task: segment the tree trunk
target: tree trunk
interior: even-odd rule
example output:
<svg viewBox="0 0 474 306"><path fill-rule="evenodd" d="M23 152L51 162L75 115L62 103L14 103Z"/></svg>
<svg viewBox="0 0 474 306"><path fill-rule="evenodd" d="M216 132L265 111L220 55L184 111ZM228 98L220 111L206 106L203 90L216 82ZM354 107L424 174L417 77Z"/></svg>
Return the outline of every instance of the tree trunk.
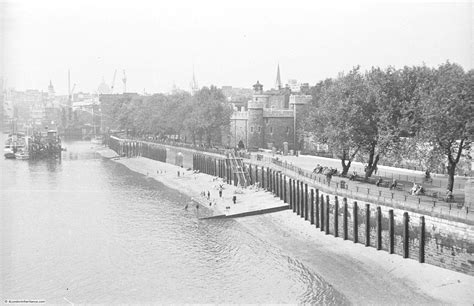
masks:
<svg viewBox="0 0 474 306"><path fill-rule="evenodd" d="M448 159L448 181L447 190L451 191L451 192L453 191L454 183L454 178L456 166L457 164L454 162Z"/></svg>
<svg viewBox="0 0 474 306"><path fill-rule="evenodd" d="M350 168L351 164L351 160L347 160L347 165L346 163L346 159L341 159L342 169L343 169L341 175L342 176L346 176Z"/></svg>
<svg viewBox="0 0 474 306"><path fill-rule="evenodd" d="M369 156L368 164L365 170L365 178L368 179L372 174L376 168L379 160L379 154L375 154L375 146L376 145L372 146Z"/></svg>
<svg viewBox="0 0 474 306"><path fill-rule="evenodd" d="M352 154L350 154L345 150L344 149L343 154L341 159L342 169L343 169L341 174L342 176L346 176L349 171L351 164L359 150L359 148L356 148ZM347 165L346 163L347 160Z"/></svg>

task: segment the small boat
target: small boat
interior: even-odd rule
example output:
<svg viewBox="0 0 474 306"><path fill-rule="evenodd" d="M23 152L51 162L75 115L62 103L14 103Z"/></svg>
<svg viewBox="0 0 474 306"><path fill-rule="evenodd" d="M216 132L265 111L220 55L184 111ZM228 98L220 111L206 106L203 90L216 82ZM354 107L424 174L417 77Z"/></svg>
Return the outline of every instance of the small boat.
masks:
<svg viewBox="0 0 474 306"><path fill-rule="evenodd" d="M13 159L15 158L15 154L12 146L10 145L5 145L4 152L4 157L8 159Z"/></svg>
<svg viewBox="0 0 474 306"><path fill-rule="evenodd" d="M15 153L24 146L24 142L25 140L23 134L17 133L19 134L10 134L8 138L6 139L4 149L4 157L8 159L14 159L15 157Z"/></svg>
<svg viewBox="0 0 474 306"><path fill-rule="evenodd" d="M28 160L29 158L29 154L27 150L20 150L14 154L15 158L21 160Z"/></svg>

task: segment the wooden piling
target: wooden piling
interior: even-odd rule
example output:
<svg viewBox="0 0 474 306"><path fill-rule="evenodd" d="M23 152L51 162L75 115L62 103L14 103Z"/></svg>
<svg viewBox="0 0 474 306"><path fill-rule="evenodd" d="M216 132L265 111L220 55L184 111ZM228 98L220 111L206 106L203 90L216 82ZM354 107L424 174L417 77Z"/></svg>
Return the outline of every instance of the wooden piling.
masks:
<svg viewBox="0 0 474 306"><path fill-rule="evenodd" d="M353 242L356 243L358 242L358 205L356 201L355 201L353 205Z"/></svg>
<svg viewBox="0 0 474 306"><path fill-rule="evenodd" d="M324 197L321 193L320 200L320 230L323 231L324 231L324 223Z"/></svg>
<svg viewBox="0 0 474 306"><path fill-rule="evenodd" d="M376 239L377 241L376 246L377 250L381 250L382 248L382 215L381 208L382 207L378 206L376 212Z"/></svg>
<svg viewBox="0 0 474 306"><path fill-rule="evenodd" d="M296 212L296 182L294 178L293 180L293 191L291 196L293 199L293 212Z"/></svg>
<svg viewBox="0 0 474 306"><path fill-rule="evenodd" d="M308 220L308 210L309 212L308 203L308 184L305 184L305 190L304 195L305 193L304 202L304 219L307 220Z"/></svg>
<svg viewBox="0 0 474 306"><path fill-rule="evenodd" d="M297 215L300 215L300 197L301 199L300 194L300 181L298 180L296 184L297 185L296 194L296 211Z"/></svg>
<svg viewBox="0 0 474 306"><path fill-rule="evenodd" d="M316 189L315 196L315 201L316 199L315 206L315 224L316 228L319 228L320 226L319 207L319 189Z"/></svg>
<svg viewBox="0 0 474 306"><path fill-rule="evenodd" d="M329 225L330 207L330 200L329 195L326 195L326 199L325 214L325 233L327 236L330 232Z"/></svg>
<svg viewBox="0 0 474 306"><path fill-rule="evenodd" d="M408 212L404 212L403 217L403 256L404 258L408 258L409 256L409 217Z"/></svg>
<svg viewBox="0 0 474 306"><path fill-rule="evenodd" d="M300 201L300 217L304 218L304 185L303 181L300 181L300 195L299 193Z"/></svg>
<svg viewBox="0 0 474 306"><path fill-rule="evenodd" d="M338 237L338 213L339 205L338 198L339 197L335 196L334 211L334 223L333 221L334 227L334 236L337 237Z"/></svg>
<svg viewBox="0 0 474 306"><path fill-rule="evenodd" d="M424 263L425 261L425 218L424 216L420 216L420 226L419 251L419 261L420 263Z"/></svg>
<svg viewBox="0 0 474 306"><path fill-rule="evenodd" d="M346 240L348 239L348 230L347 226L348 224L347 220L348 214L348 209L347 198L343 198L343 239Z"/></svg>
<svg viewBox="0 0 474 306"><path fill-rule="evenodd" d="M311 189L310 194L310 224L315 224L314 215L314 189Z"/></svg>
<svg viewBox="0 0 474 306"><path fill-rule="evenodd" d="M285 199L286 194L285 189L286 191L286 182L282 173L280 171L280 199L284 201L286 204L286 197Z"/></svg>
<svg viewBox="0 0 474 306"><path fill-rule="evenodd" d="M389 254L393 254L394 252L394 213L393 209L390 209L389 212Z"/></svg>
<svg viewBox="0 0 474 306"><path fill-rule="evenodd" d="M366 242L365 240L365 246L370 246L370 204L366 204L366 216L365 233Z"/></svg>
<svg viewBox="0 0 474 306"><path fill-rule="evenodd" d="M293 208L293 198L292 189L293 191L292 186L292 181L293 181L290 177L289 182L289 205L292 210Z"/></svg>

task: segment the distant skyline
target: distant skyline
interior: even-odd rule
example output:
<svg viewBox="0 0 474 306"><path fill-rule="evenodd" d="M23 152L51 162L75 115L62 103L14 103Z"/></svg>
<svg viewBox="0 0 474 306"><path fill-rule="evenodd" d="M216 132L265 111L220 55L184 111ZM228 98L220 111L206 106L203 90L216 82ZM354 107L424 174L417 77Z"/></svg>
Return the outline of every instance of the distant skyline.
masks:
<svg viewBox="0 0 474 306"><path fill-rule="evenodd" d="M168 1L164 3L153 1L19 1L0 1L0 76L6 79L6 86L17 90L34 89L46 90L51 79L58 94L67 94L67 72L71 71L71 85L76 82L76 91L95 92L103 78L109 86L116 68L115 92L122 92L122 70L127 70L127 92L150 93L171 91L173 85L189 91L194 72L199 86L224 85L250 88L258 79L266 89L274 88L278 63L283 85L291 78L311 85L358 65L364 70L373 66L401 68L406 65L426 65L434 68L447 60L460 64L467 70L474 68L473 2L349 1L336 2L294 1L270 1L266 2L240 1Z"/></svg>

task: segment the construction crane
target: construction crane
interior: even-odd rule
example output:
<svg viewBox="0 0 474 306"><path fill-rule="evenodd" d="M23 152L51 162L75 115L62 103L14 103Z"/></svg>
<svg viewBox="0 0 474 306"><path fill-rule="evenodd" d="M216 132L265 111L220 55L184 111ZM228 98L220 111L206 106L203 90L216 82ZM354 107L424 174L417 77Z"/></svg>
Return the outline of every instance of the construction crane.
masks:
<svg viewBox="0 0 474 306"><path fill-rule="evenodd" d="M124 69L123 72L123 76L122 80L123 84L123 93L127 92L126 91L126 85L127 79L126 74Z"/></svg>
<svg viewBox="0 0 474 306"><path fill-rule="evenodd" d="M114 86L116 77L117 70L115 69L113 76L112 82L111 85L111 92L112 94L114 90Z"/></svg>
<svg viewBox="0 0 474 306"><path fill-rule="evenodd" d="M74 82L73 87L71 90L70 75L70 70L68 70L68 102L71 107L73 100L73 93L75 89L76 85Z"/></svg>

